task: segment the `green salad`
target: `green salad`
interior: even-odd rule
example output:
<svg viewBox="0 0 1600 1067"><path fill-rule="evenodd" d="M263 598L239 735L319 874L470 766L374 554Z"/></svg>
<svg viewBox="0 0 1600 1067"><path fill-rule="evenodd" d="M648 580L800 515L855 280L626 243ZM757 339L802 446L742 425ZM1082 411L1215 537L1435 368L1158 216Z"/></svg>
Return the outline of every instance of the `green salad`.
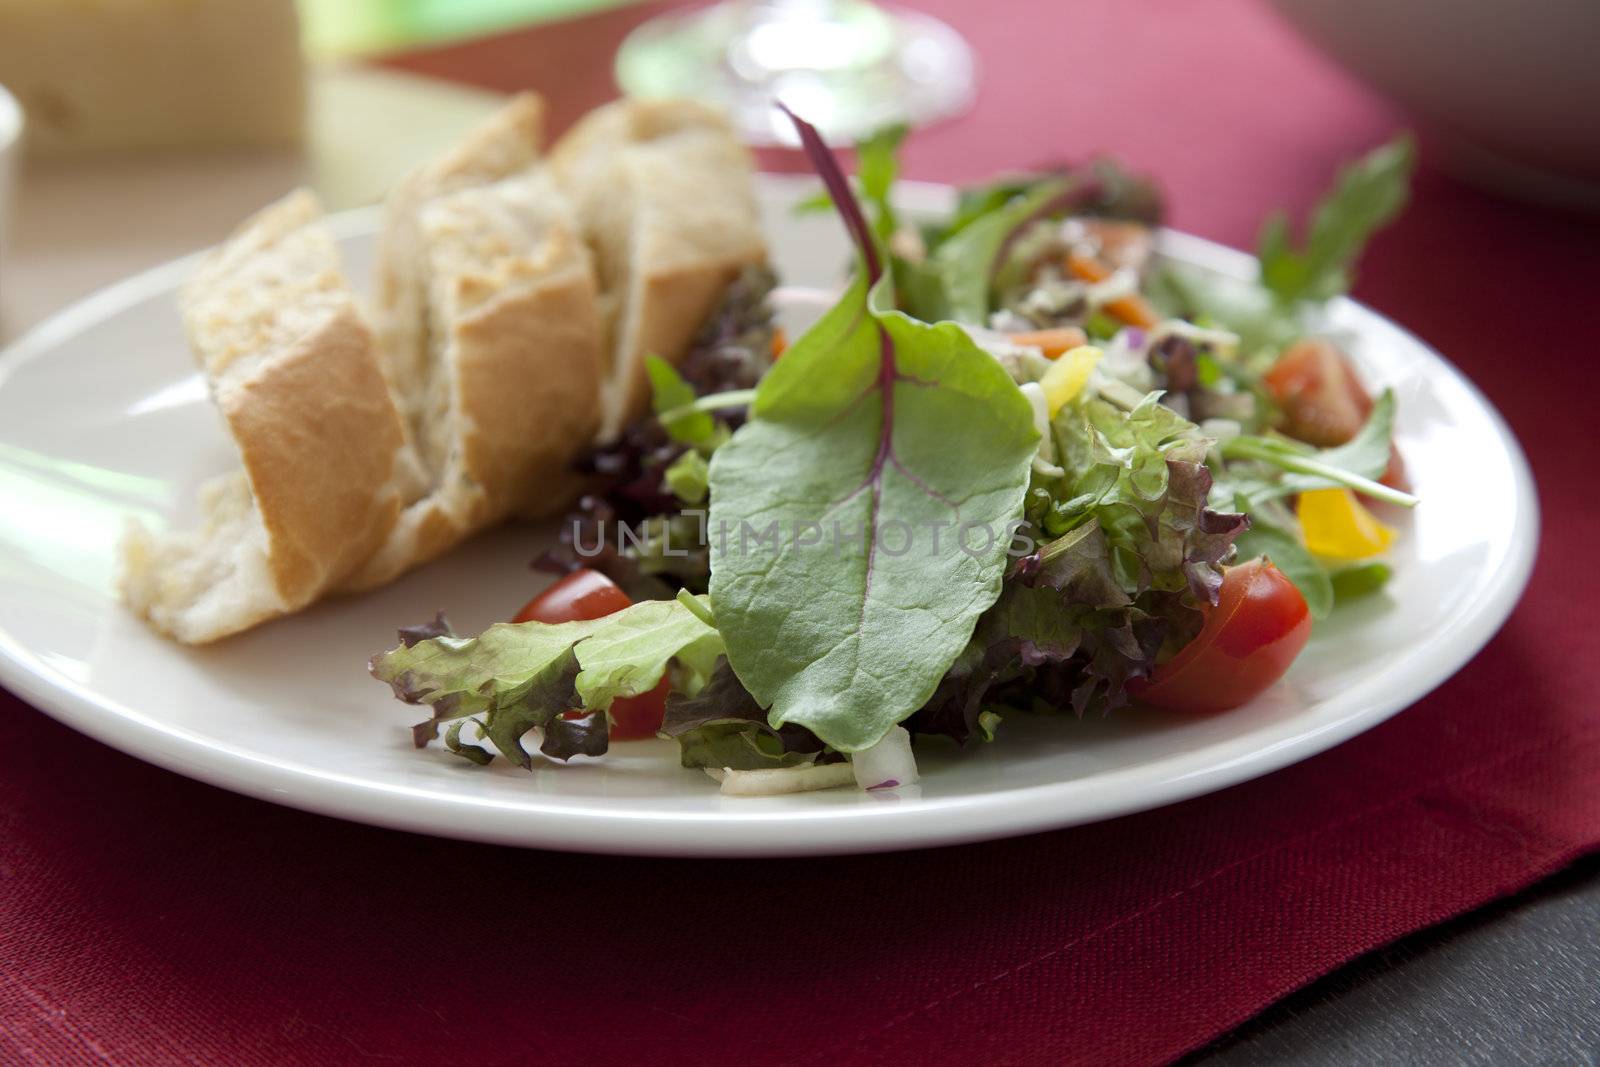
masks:
<svg viewBox="0 0 1600 1067"><path fill-rule="evenodd" d="M477 764L596 757L628 737L670 737L683 767L708 771L728 794L780 793L847 785L883 790L917 781L914 753L926 745L1006 744L1006 722L1025 715L1141 714L1142 705L1208 715L1245 703L1276 683L1335 604L1383 588L1398 513L1414 505L1393 440L1394 395L1368 391L1335 341L1315 335L1319 305L1345 292L1364 241L1401 209L1414 154L1408 140L1382 147L1345 169L1298 236L1281 213L1263 227L1256 284L1228 284L1157 255L1162 200L1152 182L1104 159L970 187L943 218L907 218L893 204L900 130L861 144L854 184L807 122L790 115L827 192L801 209L837 211L856 253L839 301L790 344L775 325L770 272L750 269L734 283L681 364L650 361L655 411L585 461L595 482L539 565L562 576L515 621L461 637L442 618L402 631L400 646L372 658L371 671L404 701L431 709L413 735Z"/></svg>

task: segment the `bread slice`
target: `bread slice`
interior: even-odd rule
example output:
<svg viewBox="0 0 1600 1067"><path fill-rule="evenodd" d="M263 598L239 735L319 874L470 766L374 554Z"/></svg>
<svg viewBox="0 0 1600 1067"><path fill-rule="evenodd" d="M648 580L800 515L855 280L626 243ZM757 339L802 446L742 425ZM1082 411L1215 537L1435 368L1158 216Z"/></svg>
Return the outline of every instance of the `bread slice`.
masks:
<svg viewBox="0 0 1600 1067"><path fill-rule="evenodd" d="M426 257L421 230L421 214L428 203L443 196L489 185L528 170L536 163L542 146L545 108L542 98L533 93L519 94L469 132L450 152L407 174L386 199L378 252L377 313L380 344L392 387L412 429L416 430L428 397L431 352L427 332L427 299Z"/></svg>
<svg viewBox="0 0 1600 1067"><path fill-rule="evenodd" d="M186 329L214 400L239 450L243 469L201 488L202 522L197 530L155 533L133 522L123 542L119 585L126 603L158 630L184 643L206 643L304 607L345 579L383 543L400 514L401 494L395 477L406 437L386 384L372 334L342 273L336 246L321 222L321 210L313 195L302 190L265 209L207 257L180 297Z"/></svg>
<svg viewBox="0 0 1600 1067"><path fill-rule="evenodd" d="M566 201L544 171L532 170L506 180L437 197L421 206L415 217L416 241L410 248L389 244L388 254L416 254L417 262L384 269L416 279L426 311L415 324L394 324L389 336L403 336L409 328L428 341L413 428L415 447L435 479L430 493L408 507L384 547L346 585L353 590L378 585L452 547L465 537L512 514L557 511L568 504L578 485L569 465L592 442L599 427L603 339L592 261Z"/></svg>
<svg viewBox="0 0 1600 1067"><path fill-rule="evenodd" d="M648 408L649 390L643 359L652 353L675 363L682 359L703 321L744 266L765 259L749 155L717 112L695 102L679 100L622 100L590 112L550 150L550 168L574 203L597 261L609 355L603 399L602 441L611 439Z"/></svg>

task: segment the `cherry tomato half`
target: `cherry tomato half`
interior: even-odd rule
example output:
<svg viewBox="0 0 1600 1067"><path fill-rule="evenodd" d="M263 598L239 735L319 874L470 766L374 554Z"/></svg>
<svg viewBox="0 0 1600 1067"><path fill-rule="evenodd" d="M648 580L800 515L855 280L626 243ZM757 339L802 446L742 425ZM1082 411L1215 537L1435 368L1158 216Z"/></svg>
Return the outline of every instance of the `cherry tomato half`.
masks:
<svg viewBox="0 0 1600 1067"><path fill-rule="evenodd" d="M519 623L533 621L552 624L580 620L593 620L609 615L631 605L631 599L605 575L592 569L579 569L560 579L525 605L512 621Z"/></svg>
<svg viewBox="0 0 1600 1067"><path fill-rule="evenodd" d="M613 700L609 710L612 721L609 738L614 741L654 738L663 725L666 699L670 691L670 682L664 677L655 689L647 693L632 697L620 697Z"/></svg>
<svg viewBox="0 0 1600 1067"><path fill-rule="evenodd" d="M1345 443L1355 436L1371 413L1373 402L1348 360L1336 346L1320 338L1304 338L1288 346L1264 376L1264 384L1287 418L1286 434L1318 447L1332 447Z"/></svg>
<svg viewBox="0 0 1600 1067"><path fill-rule="evenodd" d="M580 569L561 579L527 603L515 617L514 622L560 623L601 618L631 605L631 599L605 575L590 569ZM649 693L614 699L609 710L612 721L610 737L613 741L652 738L661 727L670 683L664 677L660 684ZM568 718L583 717L584 711L568 712Z"/></svg>
<svg viewBox="0 0 1600 1067"><path fill-rule="evenodd" d="M1242 705L1268 688L1282 676L1308 640L1312 622L1306 602L1294 585L1269 560L1257 559L1227 570L1216 606L1210 610L1200 633L1170 660L1158 667L1150 679L1130 682L1129 693L1145 703L1173 710L1196 712L1222 711Z"/></svg>
<svg viewBox="0 0 1600 1067"><path fill-rule="evenodd" d="M1305 338L1286 348L1262 380L1289 420L1283 430L1293 437L1319 447L1332 447L1346 443L1356 435L1372 412L1373 400L1361 383L1347 357L1336 346L1323 339ZM1391 446L1389 465L1379 480L1383 485L1402 490L1409 490L1404 464L1397 447Z"/></svg>

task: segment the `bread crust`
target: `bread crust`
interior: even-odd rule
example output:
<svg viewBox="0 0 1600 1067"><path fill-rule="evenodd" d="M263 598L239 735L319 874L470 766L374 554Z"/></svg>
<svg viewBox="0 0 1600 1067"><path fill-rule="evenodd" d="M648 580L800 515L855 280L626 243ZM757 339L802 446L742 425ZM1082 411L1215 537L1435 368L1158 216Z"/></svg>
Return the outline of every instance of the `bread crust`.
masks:
<svg viewBox="0 0 1600 1067"><path fill-rule="evenodd" d="M238 448L242 470L202 488L202 528L154 535L135 525L124 540L119 584L127 603L157 629L187 644L213 641L306 606L342 581L384 541L402 507L394 473L406 438L386 385L371 331L339 269L337 251L320 223L321 209L313 195L301 190L258 212L207 258L181 295L186 329L215 401Z"/></svg>
<svg viewBox="0 0 1600 1067"><path fill-rule="evenodd" d="M475 127L444 155L413 170L402 179L385 199L384 222L378 245L377 308L379 342L390 385L405 416L408 430L415 432L425 398L430 345L425 326L428 300L425 257L420 218L428 202L460 191L486 186L530 169L537 162L544 140L545 102L535 93L520 93ZM429 489L425 482L415 487L412 500L421 496Z"/></svg>
<svg viewBox="0 0 1600 1067"><path fill-rule="evenodd" d="M581 482L571 471L571 462L589 447L599 429L603 336L593 272L580 248L566 252L567 265L530 286L475 310L459 323L457 382L462 410L471 420L462 440L463 464L469 478L482 488L497 518L514 510L530 515L564 510Z"/></svg>
<svg viewBox="0 0 1600 1067"><path fill-rule="evenodd" d="M751 159L718 112L690 100L622 100L590 112L550 150L550 170L573 200L597 258L603 306L607 314L609 362L601 439L611 439L648 409L649 387L642 361L652 353L676 364L682 360L702 322L743 267L767 258L753 188Z"/></svg>
<svg viewBox="0 0 1600 1067"><path fill-rule="evenodd" d="M351 302L259 373L218 392L217 401L236 443L269 540L268 558L274 583L287 610L302 608L363 564L380 545L398 519L401 498L391 478L404 437L375 355L372 333Z"/></svg>
<svg viewBox="0 0 1600 1067"><path fill-rule="evenodd" d="M400 269L414 272L427 296L430 380L413 432L436 475L432 491L406 509L388 542L346 585L362 590L384 583L508 515L550 513L567 507L580 485L569 464L590 445L599 427L603 337L591 256L579 237L569 205L545 175L533 170L492 185L461 190L423 205L417 220L416 264Z"/></svg>

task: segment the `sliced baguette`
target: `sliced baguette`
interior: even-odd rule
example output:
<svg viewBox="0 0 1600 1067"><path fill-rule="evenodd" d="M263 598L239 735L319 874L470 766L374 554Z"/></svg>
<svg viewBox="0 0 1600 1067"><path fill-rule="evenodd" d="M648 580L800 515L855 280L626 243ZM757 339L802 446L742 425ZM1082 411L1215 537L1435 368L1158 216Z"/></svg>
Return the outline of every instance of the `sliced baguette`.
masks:
<svg viewBox="0 0 1600 1067"><path fill-rule="evenodd" d="M415 329L428 340L425 382L414 423L415 445L435 479L431 492L408 507L383 548L346 585L353 590L378 585L443 552L467 536L512 514L560 510L577 488L568 465L593 439L599 427L603 335L591 258L572 219L571 208L544 172L532 170L507 180L438 197L422 206L417 215L416 263L400 269L421 281L427 317Z"/></svg>
<svg viewBox="0 0 1600 1067"><path fill-rule="evenodd" d="M528 170L536 163L542 146L545 106L536 94L520 93L470 131L450 152L408 173L386 198L378 251L377 310L379 338L391 384L412 431L418 430L429 391L431 349L427 333L428 282L421 224L423 210L431 201L457 192L483 187ZM426 484L415 495L424 495Z"/></svg>
<svg viewBox="0 0 1600 1067"><path fill-rule="evenodd" d="M677 364L682 359L702 322L743 267L766 257L754 195L751 159L720 115L703 105L684 100L623 100L592 111L551 149L550 169L573 201L596 256L609 355L602 404L601 440L610 440L648 407L649 388L643 360L652 353Z"/></svg>
<svg viewBox="0 0 1600 1067"><path fill-rule="evenodd" d="M206 643L302 608L345 579L382 544L399 516L402 498L395 476L406 436L391 399L371 332L346 281L315 197L302 190L269 207L248 221L205 261L180 296L186 329L213 398L239 450L243 469L201 488L201 524L197 530L156 533L132 522L123 543L119 585L126 602L156 629L184 643Z"/></svg>

